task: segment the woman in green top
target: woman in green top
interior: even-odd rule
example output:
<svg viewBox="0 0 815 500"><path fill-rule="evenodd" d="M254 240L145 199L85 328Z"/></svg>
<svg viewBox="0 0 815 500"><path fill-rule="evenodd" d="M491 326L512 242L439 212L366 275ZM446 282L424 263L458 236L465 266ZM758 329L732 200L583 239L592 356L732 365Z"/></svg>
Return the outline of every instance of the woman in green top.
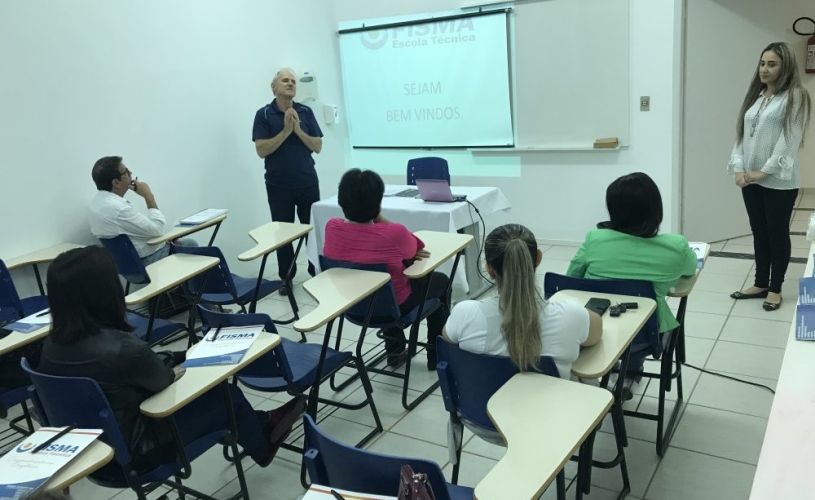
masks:
<svg viewBox="0 0 815 500"><path fill-rule="evenodd" d="M663 215L663 205L658 187L650 177L643 173L634 173L616 179L608 188L606 194L606 203L610 221L600 223L597 228L588 232L583 243L568 267L566 275L594 279L632 279L648 281L653 284L656 296L658 321L660 334L673 330L679 325L665 299L669 290L681 276L693 275L697 268L697 258L684 236L677 234L658 234ZM651 353L648 332L643 331L633 341L629 368L629 372L643 372L644 359Z"/></svg>

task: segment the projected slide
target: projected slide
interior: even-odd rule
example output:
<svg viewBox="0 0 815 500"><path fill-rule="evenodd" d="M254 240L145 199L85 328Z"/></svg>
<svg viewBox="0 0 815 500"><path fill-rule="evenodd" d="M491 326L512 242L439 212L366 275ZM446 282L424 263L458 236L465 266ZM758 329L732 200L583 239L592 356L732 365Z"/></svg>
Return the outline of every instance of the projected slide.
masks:
<svg viewBox="0 0 815 500"><path fill-rule="evenodd" d="M352 145L356 147L403 147L512 146L513 140L507 38L507 20L505 12L497 14L462 18L340 35L341 60L347 111Z"/></svg>

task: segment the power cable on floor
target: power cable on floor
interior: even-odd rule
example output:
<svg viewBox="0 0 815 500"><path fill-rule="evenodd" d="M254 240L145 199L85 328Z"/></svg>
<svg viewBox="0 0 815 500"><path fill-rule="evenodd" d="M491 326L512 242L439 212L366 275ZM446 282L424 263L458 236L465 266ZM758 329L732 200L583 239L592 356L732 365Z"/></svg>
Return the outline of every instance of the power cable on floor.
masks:
<svg viewBox="0 0 815 500"><path fill-rule="evenodd" d="M716 372L711 371L697 367L693 365L683 362L682 365L692 369L694 369L703 373L720 377L738 382L762 388L767 390L773 394L775 394L775 390L768 386L762 384L751 382L746 380L731 376Z"/></svg>

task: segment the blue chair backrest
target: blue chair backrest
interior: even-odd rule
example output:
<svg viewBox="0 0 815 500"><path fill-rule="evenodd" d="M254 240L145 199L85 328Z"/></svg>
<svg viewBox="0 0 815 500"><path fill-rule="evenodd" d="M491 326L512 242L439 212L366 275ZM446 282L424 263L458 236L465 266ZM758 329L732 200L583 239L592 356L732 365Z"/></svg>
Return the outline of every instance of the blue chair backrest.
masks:
<svg viewBox="0 0 815 500"><path fill-rule="evenodd" d="M37 409L49 426L60 427L71 425L88 429L102 429L103 433L100 439L108 444L114 449L115 459L121 465L129 465L131 458L126 443L106 396L97 382L90 378L53 376L40 373L32 369L24 357L20 364L30 377L34 389L31 394Z"/></svg>
<svg viewBox="0 0 815 500"><path fill-rule="evenodd" d="M15 320L23 317L23 307L18 293L11 277L10 273L2 260L0 260L0 320Z"/></svg>
<svg viewBox="0 0 815 500"><path fill-rule="evenodd" d="M547 272L544 277L544 295L547 299L560 290L577 290L602 293L615 294L644 297L654 299L656 297L653 285L650 281L638 280L592 279L567 276L551 272ZM655 310L635 339L634 343L643 343L647 341L651 345L654 355L661 353L662 347L660 342L658 317Z"/></svg>
<svg viewBox="0 0 815 500"><path fill-rule="evenodd" d="M407 185L416 185L416 179L439 179L446 180L449 185L451 180L448 167L448 163L446 159L437 157L423 157L409 160L407 166Z"/></svg>
<svg viewBox="0 0 815 500"><path fill-rule="evenodd" d="M126 235L122 234L112 238L100 238L102 245L109 250L113 257L119 274L128 278L128 280L135 284L148 284L150 280L143 263L130 238Z"/></svg>
<svg viewBox="0 0 815 500"><path fill-rule="evenodd" d="M449 500L450 496L444 476L438 464L428 460L398 457L376 453L352 447L335 440L322 432L309 415L304 415L305 450L304 458L312 483L334 488L344 489L378 495L397 496L399 485L400 469L402 465L410 465L414 472L427 474L428 480L434 492L436 500Z"/></svg>
<svg viewBox="0 0 815 500"><path fill-rule="evenodd" d="M185 254L215 257L219 259L219 264L207 273L202 273L189 280L184 284L192 294L198 294L203 284L203 293L210 294L229 294L237 299L237 291L225 258L223 254L219 248L213 246L197 247L193 247L171 244L171 253L178 254Z"/></svg>
<svg viewBox="0 0 815 500"><path fill-rule="evenodd" d="M198 305L198 313L202 323L201 332L205 335L213 328L221 328L264 325L265 332L278 333L272 320L268 315L259 313L249 314L231 314L212 311ZM282 377L289 382L294 378L283 349L276 347L262 356L239 372L239 376L271 378Z"/></svg>
<svg viewBox="0 0 815 500"><path fill-rule="evenodd" d="M438 363L437 368L445 409L451 413L455 413L468 422L491 431L496 430L487 413L487 402L506 382L520 371L508 356L498 356L472 353L450 343L440 336L437 340ZM559 372L551 356L541 356L538 367L542 374L559 378Z"/></svg>
<svg viewBox="0 0 815 500"><path fill-rule="evenodd" d="M401 316L401 312L396 297L392 282L389 282L384 286L375 294L375 301L372 315L380 324L384 320L397 322ZM371 271L388 272L387 268L385 264L361 264L330 259L322 255L319 255L321 270L327 270L333 268L342 268ZM346 317L354 321L361 322L364 318L367 312L371 299L371 295L352 307L345 313Z"/></svg>

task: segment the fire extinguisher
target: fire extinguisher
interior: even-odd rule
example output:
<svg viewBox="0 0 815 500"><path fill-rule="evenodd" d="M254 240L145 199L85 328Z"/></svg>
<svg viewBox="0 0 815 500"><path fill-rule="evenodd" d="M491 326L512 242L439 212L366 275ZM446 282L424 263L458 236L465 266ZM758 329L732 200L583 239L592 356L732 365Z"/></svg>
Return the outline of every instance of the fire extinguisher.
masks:
<svg viewBox="0 0 815 500"><path fill-rule="evenodd" d="M807 43L807 49L805 65L805 69L806 73L815 74L815 20L808 17L802 17L795 20L793 24L793 31L797 34L803 36L809 36ZM798 23L802 21L808 21L813 24L813 29L810 33L798 31L797 27Z"/></svg>

